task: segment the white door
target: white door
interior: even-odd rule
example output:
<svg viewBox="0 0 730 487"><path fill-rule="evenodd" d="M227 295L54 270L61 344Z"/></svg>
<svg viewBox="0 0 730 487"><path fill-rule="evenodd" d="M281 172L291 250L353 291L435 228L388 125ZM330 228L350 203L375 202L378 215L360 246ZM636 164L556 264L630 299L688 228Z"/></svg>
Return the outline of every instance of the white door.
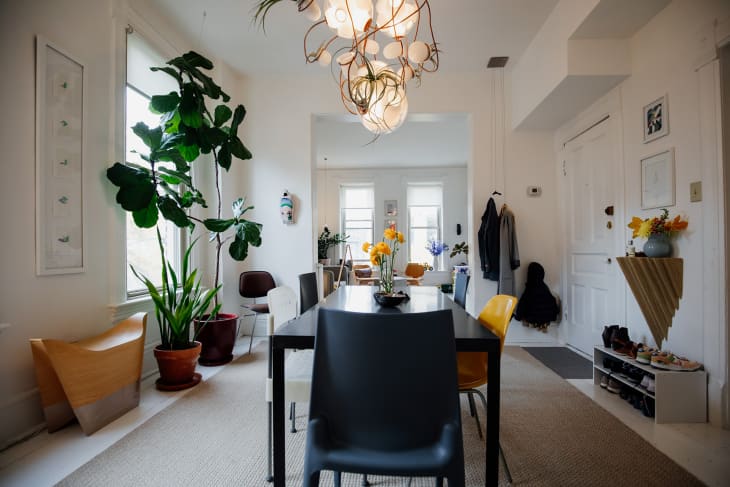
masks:
<svg viewBox="0 0 730 487"><path fill-rule="evenodd" d="M617 145L612 139L611 118L608 118L566 144L563 153L564 158L562 170L562 204L565 229L563 270L565 279L563 314L565 329L561 331L568 344L584 352L592 355L594 345L602 343L601 335L604 325L618 323L623 314L623 300L618 292L617 275L621 272L615 259L622 242L626 232L623 228L617 228L616 215L620 214L615 188L619 165L617 159Z"/></svg>

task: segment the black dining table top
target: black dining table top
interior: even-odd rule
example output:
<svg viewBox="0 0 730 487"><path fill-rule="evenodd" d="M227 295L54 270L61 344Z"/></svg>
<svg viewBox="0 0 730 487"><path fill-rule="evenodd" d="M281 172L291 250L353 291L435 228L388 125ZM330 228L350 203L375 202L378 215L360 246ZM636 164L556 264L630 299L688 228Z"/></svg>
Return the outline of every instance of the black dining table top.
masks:
<svg viewBox="0 0 730 487"><path fill-rule="evenodd" d="M395 314L418 313L448 309L452 310L456 347L457 351L484 351L485 349L498 350L499 338L493 333L481 325L478 320L470 315L437 287L427 286L410 286L404 290L411 298L394 307L381 307L372 296L378 287L370 286L341 286L324 300L300 316L278 328L273 336L274 346L284 348L313 348L319 307L331 308L353 312L364 313Z"/></svg>

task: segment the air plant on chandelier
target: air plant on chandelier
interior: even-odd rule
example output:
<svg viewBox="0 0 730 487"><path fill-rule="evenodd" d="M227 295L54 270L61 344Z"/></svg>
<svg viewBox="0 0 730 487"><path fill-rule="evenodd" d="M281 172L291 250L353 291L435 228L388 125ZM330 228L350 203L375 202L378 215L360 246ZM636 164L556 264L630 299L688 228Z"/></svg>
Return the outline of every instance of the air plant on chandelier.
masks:
<svg viewBox="0 0 730 487"><path fill-rule="evenodd" d="M317 62L324 66L339 67L339 85L342 102L348 111L359 116L362 123L368 130L377 135L392 132L404 123L408 110L406 84L413 79L419 84L423 73L437 71L439 66L439 52L431 23L431 13L429 0L323 0L324 16L318 0L291 0L297 2L298 11L314 23L304 35L304 50L306 63ZM261 0L257 4L253 18L263 26L269 9L283 0ZM326 34L325 40L312 47L314 33L322 25L335 31L335 35ZM381 49L375 35L389 42ZM427 42L418 39L425 31ZM332 65L333 53L337 56L335 60L336 66Z"/></svg>

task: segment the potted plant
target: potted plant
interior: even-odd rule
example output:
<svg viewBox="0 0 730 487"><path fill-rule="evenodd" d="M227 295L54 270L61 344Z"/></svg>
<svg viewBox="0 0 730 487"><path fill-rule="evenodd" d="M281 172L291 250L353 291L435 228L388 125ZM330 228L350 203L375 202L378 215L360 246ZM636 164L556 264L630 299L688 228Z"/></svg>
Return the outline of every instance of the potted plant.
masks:
<svg viewBox="0 0 730 487"><path fill-rule="evenodd" d="M161 216L182 228L194 228L196 223L201 223L211 232L215 247L216 261L214 283L213 309L210 316L197 315L191 318L204 318L197 331L203 344L201 354L205 362L212 364L228 362L232 357L231 351L235 342L237 315L219 313L220 305L217 292L220 288L220 267L221 251L224 243L230 240L229 253L235 260L242 261L247 257L249 245L261 246L261 225L244 219L244 214L253 206L246 206L243 197L233 201L231 218L224 219L222 213L221 183L222 169L228 171L234 157L245 160L253 157L236 133L246 114L245 108L239 104L233 110L226 105L230 98L205 72L213 69L213 63L194 51L168 61L167 66L150 69L165 73L175 79L179 90L151 97L150 110L160 115L160 125L151 128L140 121L132 128L149 149L149 153L141 156L146 165L116 163L107 170L107 177L118 189L116 200L125 210L131 212L136 225L145 228L154 227ZM188 213L193 206L208 207L204 195L195 186L192 174L201 154L211 155L214 174L216 205L216 218L200 219ZM227 341L225 345L209 342L222 337ZM220 327L226 328L223 334L210 332ZM221 100L214 109L207 106L215 100ZM223 233L231 231L232 236L223 237ZM207 350L213 350L211 357Z"/></svg>
<svg viewBox="0 0 730 487"><path fill-rule="evenodd" d="M330 261L328 256L328 252L330 248L338 244L346 242L350 235L336 234L332 234L326 225L318 238L318 256L319 262L325 265L329 265Z"/></svg>
<svg viewBox="0 0 730 487"><path fill-rule="evenodd" d="M448 257L453 258L462 253L467 257L469 249L468 248L468 244L463 241L454 245ZM463 266L468 264L463 261L458 266Z"/></svg>

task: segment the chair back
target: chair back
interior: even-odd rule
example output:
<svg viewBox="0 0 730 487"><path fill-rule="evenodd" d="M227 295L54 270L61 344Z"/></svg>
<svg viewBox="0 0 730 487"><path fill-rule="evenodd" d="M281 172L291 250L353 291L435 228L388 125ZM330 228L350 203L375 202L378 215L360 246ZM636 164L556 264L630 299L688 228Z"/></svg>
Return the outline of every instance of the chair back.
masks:
<svg viewBox="0 0 730 487"><path fill-rule="evenodd" d="M451 424L457 429L461 445L461 426L456 374L455 343L451 310L411 314L378 314L356 313L320 307L316 334L309 419L325 419L330 437L337 443L381 450L396 451L433 443L439 439L445 424Z"/></svg>
<svg viewBox="0 0 730 487"><path fill-rule="evenodd" d="M518 300L515 296L503 295L494 295L486 304L477 318L483 326L491 331L500 338L500 353L502 352L507 331L511 321L513 312ZM460 389L474 388L487 383L487 352L459 352L457 354L459 385Z"/></svg>
<svg viewBox="0 0 730 487"><path fill-rule="evenodd" d="M300 312L303 313L305 312L315 305L319 302L316 272L309 272L311 273L299 274L300 292Z"/></svg>
<svg viewBox="0 0 730 487"><path fill-rule="evenodd" d="M335 275L333 271L323 270L322 278L323 290L323 296L325 297L332 293L334 290L335 279Z"/></svg>
<svg viewBox="0 0 730 487"><path fill-rule="evenodd" d="M457 272L455 277L454 296L454 300L457 304L463 308L465 308L467 291L468 285L470 279L469 275L465 273Z"/></svg>
<svg viewBox="0 0 730 487"><path fill-rule="evenodd" d="M267 292L267 297L269 308L269 327L268 334L272 336L276 328L293 319L297 316L297 296L293 289L287 286L279 286Z"/></svg>
<svg viewBox="0 0 730 487"><path fill-rule="evenodd" d="M404 274L408 277L416 278L424 276L424 268L422 264L415 263L409 262L406 266L405 271L404 269Z"/></svg>
<svg viewBox="0 0 730 487"><path fill-rule="evenodd" d="M266 271L247 271L241 273L239 279L239 294L245 298L259 298L267 296L268 291L276 287L275 282L271 274Z"/></svg>

